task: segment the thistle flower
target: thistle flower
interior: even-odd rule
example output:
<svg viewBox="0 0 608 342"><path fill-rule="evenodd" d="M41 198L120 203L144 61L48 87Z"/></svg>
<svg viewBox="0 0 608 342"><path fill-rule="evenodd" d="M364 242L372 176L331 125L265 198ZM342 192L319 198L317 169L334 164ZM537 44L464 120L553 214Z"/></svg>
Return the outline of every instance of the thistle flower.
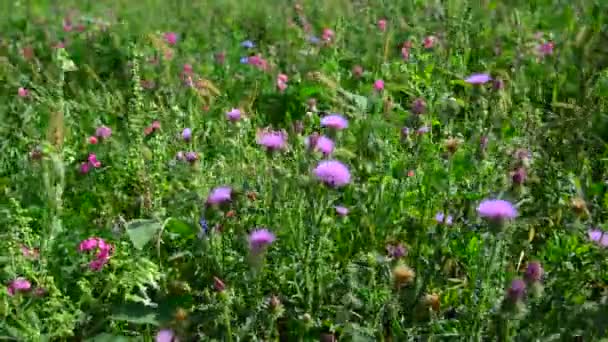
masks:
<svg viewBox="0 0 608 342"><path fill-rule="evenodd" d="M554 47L554 43L552 42L547 42L539 44L538 49L539 54L544 57L545 56L552 55L553 53Z"/></svg>
<svg viewBox="0 0 608 342"><path fill-rule="evenodd" d="M240 110L236 108L232 108L230 111L226 112L226 118L230 121L235 122L240 120L242 116L241 110Z"/></svg>
<svg viewBox="0 0 608 342"><path fill-rule="evenodd" d="M285 150L287 147L287 134L283 131L274 131L266 129L258 131L257 136L257 144L263 146L270 152L280 150Z"/></svg>
<svg viewBox="0 0 608 342"><path fill-rule="evenodd" d="M526 285L524 281L520 279L514 279L511 284L507 291L506 295L506 299L510 302L512 303L516 303L520 302L524 298L526 290Z"/></svg>
<svg viewBox="0 0 608 342"><path fill-rule="evenodd" d="M192 132L191 128L184 128L182 132L182 137L184 141L190 141L190 140L192 136Z"/></svg>
<svg viewBox="0 0 608 342"><path fill-rule="evenodd" d="M18 293L21 292L25 292L30 290L31 288L31 284L27 279L20 277L11 281L7 287L7 289L9 296L13 296Z"/></svg>
<svg viewBox="0 0 608 342"><path fill-rule="evenodd" d="M528 263L524 277L525 281L529 284L539 282L541 282L544 272L544 271L541 264L537 261L533 261L533 262Z"/></svg>
<svg viewBox="0 0 608 342"><path fill-rule="evenodd" d="M312 150L318 151L322 153L326 156L329 156L333 152L335 144L330 138L323 136L313 135L306 139L305 144Z"/></svg>
<svg viewBox="0 0 608 342"><path fill-rule="evenodd" d="M424 48L429 49L433 48L435 44L436 41L436 37L432 35L428 35L430 36L425 37L423 43Z"/></svg>
<svg viewBox="0 0 608 342"><path fill-rule="evenodd" d="M335 35L334 31L328 28L324 28L326 29L323 29L322 38L325 42L329 42L332 41Z"/></svg>
<svg viewBox="0 0 608 342"><path fill-rule="evenodd" d="M335 206L334 208L336 212L339 216L344 217L348 215L349 211L350 210L346 207L342 206Z"/></svg>
<svg viewBox="0 0 608 342"><path fill-rule="evenodd" d="M242 42L241 41L241 46L245 48L250 49L255 47L255 43L254 43L250 40L246 40Z"/></svg>
<svg viewBox="0 0 608 342"><path fill-rule="evenodd" d="M404 286L411 284L415 278L415 273L413 269L406 265L397 265L393 270L393 277L397 288Z"/></svg>
<svg viewBox="0 0 608 342"><path fill-rule="evenodd" d="M385 19L379 19L377 23L378 29L383 32L387 31L386 30L387 24L387 20Z"/></svg>
<svg viewBox="0 0 608 342"><path fill-rule="evenodd" d="M262 229L258 229L251 232L248 239L249 243L249 247L253 254L257 254L265 250L267 246L274 242L276 238L274 234L268 230L263 228Z"/></svg>
<svg viewBox="0 0 608 342"><path fill-rule="evenodd" d="M89 263L89 268L94 271L98 271L102 269L105 264L109 261L110 255L113 249L113 246L102 239L97 237L92 237L82 241L77 248L80 253L85 252L93 250L97 250L97 252L94 260Z"/></svg>
<svg viewBox="0 0 608 342"><path fill-rule="evenodd" d="M178 338L177 338L172 330L168 329L164 329L159 331L158 332L156 336L154 341L158 342L179 342Z"/></svg>
<svg viewBox="0 0 608 342"><path fill-rule="evenodd" d="M605 232L599 229L593 228L588 231L588 235L590 240L595 243L602 247L608 247L608 233Z"/></svg>
<svg viewBox="0 0 608 342"><path fill-rule="evenodd" d="M174 45L177 43L178 37L177 33L173 32L168 32L163 34L164 38L168 45Z"/></svg>
<svg viewBox="0 0 608 342"><path fill-rule="evenodd" d="M313 171L316 177L321 181L327 185L331 187L342 187L350 183L351 177L350 173L346 165L338 161L332 160L327 161L321 161Z"/></svg>
<svg viewBox="0 0 608 342"><path fill-rule="evenodd" d="M331 114L333 115L328 115L322 118L320 122L321 126L330 128L336 130L342 130L348 127L348 120L342 116L337 114Z"/></svg>
<svg viewBox="0 0 608 342"><path fill-rule="evenodd" d="M478 85L479 84L483 84L488 82L492 80L491 76L488 74L482 73L478 73L480 74L473 74L466 78L465 81L466 82L470 84Z"/></svg>
<svg viewBox="0 0 608 342"><path fill-rule="evenodd" d="M435 219L438 224L446 224L444 225L451 226L453 223L453 217L450 215L446 215L442 212L438 212L435 216Z"/></svg>
<svg viewBox="0 0 608 342"><path fill-rule="evenodd" d="M191 163L196 162L194 161L198 160L198 155L196 152L190 151L185 153L185 157L186 161L190 162Z"/></svg>
<svg viewBox="0 0 608 342"><path fill-rule="evenodd" d="M19 87L18 90L18 96L22 98L24 98L28 96L29 94L29 90L25 88L21 87Z"/></svg>
<svg viewBox="0 0 608 342"><path fill-rule="evenodd" d="M526 169L522 167L520 167L513 171L511 173L511 177L514 184L520 185L524 183L526 181L527 175Z"/></svg>
<svg viewBox="0 0 608 342"><path fill-rule="evenodd" d="M384 90L384 85L385 87L384 81L381 79L379 79L374 82L374 88L376 91L380 91Z"/></svg>
<svg viewBox="0 0 608 342"><path fill-rule="evenodd" d="M398 259L405 256L408 252L404 245L400 243L396 243L398 244L387 244L385 248L388 256L393 259Z"/></svg>
<svg viewBox="0 0 608 342"><path fill-rule="evenodd" d="M232 189L226 186L222 186L213 189L210 193L207 199L206 203L210 205L218 205L227 203L232 200Z"/></svg>
<svg viewBox="0 0 608 342"><path fill-rule="evenodd" d="M487 218L494 221L500 221L508 219L514 219L518 214L517 209L509 202L504 200L494 199L492 200L488 199L482 201L479 205L477 209L478 214L482 217Z"/></svg>
<svg viewBox="0 0 608 342"><path fill-rule="evenodd" d="M412 113L420 115L426 112L426 103L423 98L417 98L412 102L411 109Z"/></svg>

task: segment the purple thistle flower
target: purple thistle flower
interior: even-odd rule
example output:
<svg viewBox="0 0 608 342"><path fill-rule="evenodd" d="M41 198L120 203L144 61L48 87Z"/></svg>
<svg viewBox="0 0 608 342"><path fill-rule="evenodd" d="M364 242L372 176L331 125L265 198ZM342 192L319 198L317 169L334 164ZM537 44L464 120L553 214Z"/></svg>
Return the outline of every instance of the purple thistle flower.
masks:
<svg viewBox="0 0 608 342"><path fill-rule="evenodd" d="M313 171L316 177L324 183L329 186L334 187L341 187L346 185L350 183L351 177L348 167L340 161L330 160L328 161L321 161Z"/></svg>
<svg viewBox="0 0 608 342"><path fill-rule="evenodd" d="M287 134L282 131L277 131L263 130L257 133L257 143L267 148L268 151L283 150L287 148Z"/></svg>
<svg viewBox="0 0 608 342"><path fill-rule="evenodd" d="M473 74L466 78L465 81L466 82L470 84L483 84L492 80L492 77L488 74L482 73L478 73L480 74Z"/></svg>
<svg viewBox="0 0 608 342"><path fill-rule="evenodd" d="M323 117L320 122L322 127L328 127L337 130L342 130L348 127L348 120L342 116L337 114L334 114Z"/></svg>
<svg viewBox="0 0 608 342"><path fill-rule="evenodd" d="M388 256L394 259L398 259L406 255L407 253L407 249L400 243L396 244L388 244L386 245L386 249Z"/></svg>
<svg viewBox="0 0 608 342"><path fill-rule="evenodd" d="M402 138L406 138L409 137L410 133L411 133L411 129L408 127L403 127L401 130L401 134Z"/></svg>
<svg viewBox="0 0 608 342"><path fill-rule="evenodd" d="M213 189L208 196L206 203L212 205L217 205L226 203L231 201L232 199L232 190L230 187L222 186L223 187L218 187Z"/></svg>
<svg viewBox="0 0 608 342"><path fill-rule="evenodd" d="M236 108L232 108L230 111L226 112L226 116L229 121L235 122L240 120L242 116L241 110L240 110Z"/></svg>
<svg viewBox="0 0 608 342"><path fill-rule="evenodd" d="M183 140L188 141L191 139L192 134L192 130L189 128L184 128L184 130L182 132L182 136Z"/></svg>
<svg viewBox="0 0 608 342"><path fill-rule="evenodd" d="M168 32L164 34L165 41L170 45L174 45L177 43L178 39L178 34L174 32Z"/></svg>
<svg viewBox="0 0 608 342"><path fill-rule="evenodd" d="M335 206L335 210L338 215L344 217L348 215L349 211L350 210L346 207L342 206Z"/></svg>
<svg viewBox="0 0 608 342"><path fill-rule="evenodd" d="M245 48L250 49L255 47L255 43L254 43L250 40L246 40L241 43L241 46Z"/></svg>
<svg viewBox="0 0 608 342"><path fill-rule="evenodd" d="M258 229L251 232L248 239L249 241L249 247L252 252L256 254L264 250L268 246L276 239L274 234L268 230L264 228Z"/></svg>
<svg viewBox="0 0 608 342"><path fill-rule="evenodd" d="M157 336L156 334L155 341L158 342L178 342L178 340L173 331L169 329L165 329L158 331Z"/></svg>
<svg viewBox="0 0 608 342"><path fill-rule="evenodd" d="M511 219L515 218L518 214L517 210L510 202L503 200L495 199L493 200L483 200L479 205L477 209L478 214L482 217L487 218L491 220L498 220Z"/></svg>
<svg viewBox="0 0 608 342"><path fill-rule="evenodd" d="M514 279L511 284L511 285L507 291L507 296L508 300L514 303L518 302L522 300L525 294L526 289L526 285L524 281L520 279Z"/></svg>
<svg viewBox="0 0 608 342"><path fill-rule="evenodd" d="M110 137L112 133L112 129L106 126L101 126L96 129L96 136L100 138L106 139Z"/></svg>
<svg viewBox="0 0 608 342"><path fill-rule="evenodd" d="M588 233L589 239L594 242L603 247L608 247L608 234L598 229L592 229L588 231Z"/></svg>
<svg viewBox="0 0 608 342"><path fill-rule="evenodd" d="M427 126L422 126L415 132L420 135L421 135L425 133L428 133L430 130L431 129Z"/></svg>
<svg viewBox="0 0 608 342"><path fill-rule="evenodd" d="M185 153L185 159L189 162L195 162L198 158L198 154L195 152L190 151Z"/></svg>
<svg viewBox="0 0 608 342"><path fill-rule="evenodd" d="M513 183L520 185L524 183L527 177L527 173L525 169L526 168L521 167L511 173L511 175Z"/></svg>
<svg viewBox="0 0 608 342"><path fill-rule="evenodd" d="M325 155L326 156L330 155L333 152L335 143L329 138L324 136L320 136L313 140L311 137L310 141L315 143L314 147L311 147L315 150L319 151Z"/></svg>
<svg viewBox="0 0 608 342"><path fill-rule="evenodd" d="M426 112L426 103L423 98L418 98L414 100L411 106L411 111L415 114L422 114Z"/></svg>
<svg viewBox="0 0 608 342"><path fill-rule="evenodd" d="M435 217L435 221L436 220L438 224L444 224L448 226L451 226L453 223L453 218L452 216L448 214L447 216L442 212L438 212Z"/></svg>
<svg viewBox="0 0 608 342"><path fill-rule="evenodd" d="M26 279L21 277L15 279L11 281L7 287L7 289L9 296L13 296L17 293L19 292L23 292L27 291L31 289L31 283Z"/></svg>
<svg viewBox="0 0 608 342"><path fill-rule="evenodd" d="M524 279L529 283L540 282L542 279L544 272L544 271L541 264L537 261L533 261L528 264L527 267L526 271L524 275Z"/></svg>

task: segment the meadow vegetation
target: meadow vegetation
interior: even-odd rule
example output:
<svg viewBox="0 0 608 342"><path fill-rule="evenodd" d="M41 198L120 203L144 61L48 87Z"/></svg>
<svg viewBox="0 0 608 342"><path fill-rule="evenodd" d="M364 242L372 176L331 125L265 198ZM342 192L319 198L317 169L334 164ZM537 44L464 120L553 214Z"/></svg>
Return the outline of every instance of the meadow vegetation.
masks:
<svg viewBox="0 0 608 342"><path fill-rule="evenodd" d="M203 1L95 1L7 0L0 3L0 290L0 339L18 341L404 341L437 340L597 341L608 336L608 187L606 138L608 134L608 1L483 1L461 0Z"/></svg>

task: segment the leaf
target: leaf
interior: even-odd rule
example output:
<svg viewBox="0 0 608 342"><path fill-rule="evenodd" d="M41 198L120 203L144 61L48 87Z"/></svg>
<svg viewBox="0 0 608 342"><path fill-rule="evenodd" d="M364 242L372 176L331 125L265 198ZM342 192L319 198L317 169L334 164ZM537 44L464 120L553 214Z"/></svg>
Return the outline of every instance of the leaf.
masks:
<svg viewBox="0 0 608 342"><path fill-rule="evenodd" d="M178 234L182 237L187 238L193 237L196 233L192 226L185 222L181 220L173 218L170 218L166 225L166 230L172 233Z"/></svg>
<svg viewBox="0 0 608 342"><path fill-rule="evenodd" d="M95 336L91 338L85 340L85 342L125 342L132 341L134 340L124 336L122 336L114 335L106 333L102 333L100 334Z"/></svg>
<svg viewBox="0 0 608 342"><path fill-rule="evenodd" d="M127 233L131 241L136 249L141 250L154 236L161 228L161 224L154 220L144 220L135 220L128 223L127 228Z"/></svg>
<svg viewBox="0 0 608 342"><path fill-rule="evenodd" d="M148 324L158 326L159 324L156 310L150 308L143 305L131 302L122 306L115 310L113 314L109 317L113 320L118 321L124 321L135 324Z"/></svg>

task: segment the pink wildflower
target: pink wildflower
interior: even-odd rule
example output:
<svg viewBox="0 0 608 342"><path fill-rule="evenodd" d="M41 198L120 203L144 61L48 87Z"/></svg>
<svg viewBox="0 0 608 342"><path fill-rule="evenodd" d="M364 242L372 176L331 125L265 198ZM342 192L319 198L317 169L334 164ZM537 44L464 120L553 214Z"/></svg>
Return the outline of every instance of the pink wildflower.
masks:
<svg viewBox="0 0 608 342"><path fill-rule="evenodd" d="M424 48L429 49L433 48L435 44L436 40L436 37L432 35L430 35L424 38L423 44Z"/></svg>
<svg viewBox="0 0 608 342"><path fill-rule="evenodd" d="M374 88L376 91L380 91L384 90L384 85L385 87L384 81L381 79L379 79L374 82Z"/></svg>
<svg viewBox="0 0 608 342"><path fill-rule="evenodd" d="M386 30L387 24L387 20L385 19L379 19L377 23L378 29L383 32L387 31Z"/></svg>
<svg viewBox="0 0 608 342"><path fill-rule="evenodd" d="M323 31L322 35L322 39L327 42L328 42L332 41L335 35L334 31L329 28L325 28Z"/></svg>
<svg viewBox="0 0 608 342"><path fill-rule="evenodd" d="M350 183L351 177L349 170L347 166L341 162L333 160L326 161L321 161L313 171L313 172L318 179L327 185L333 187L342 187Z"/></svg>
<svg viewBox="0 0 608 342"><path fill-rule="evenodd" d="M323 117L320 122L321 126L331 128L337 130L342 130L348 127L348 120L342 116L337 114L334 114Z"/></svg>
<svg viewBox="0 0 608 342"><path fill-rule="evenodd" d="M29 93L28 89L21 87L19 87L18 90L18 96L22 98L28 97Z"/></svg>
<svg viewBox="0 0 608 342"><path fill-rule="evenodd" d="M257 136L257 141L258 145L262 145L269 151L283 150L287 148L287 134L283 131L273 131L265 129L258 131Z"/></svg>
<svg viewBox="0 0 608 342"><path fill-rule="evenodd" d="M101 164L97 159L95 154L91 153L90 155L89 153L88 160L89 164L94 167L97 168L101 167Z"/></svg>
<svg viewBox="0 0 608 342"><path fill-rule="evenodd" d="M234 108L233 107L230 111L226 112L226 116L229 121L235 122L240 120L242 116L241 110Z"/></svg>
<svg viewBox="0 0 608 342"><path fill-rule="evenodd" d="M166 42L170 45L174 45L177 43L178 37L177 33L173 32L168 32L164 34L164 38Z"/></svg>
<svg viewBox="0 0 608 342"><path fill-rule="evenodd" d="M7 288L7 289L9 296L13 296L17 293L19 292L23 292L27 291L31 289L31 283L26 279L21 277L15 279L10 282Z"/></svg>

